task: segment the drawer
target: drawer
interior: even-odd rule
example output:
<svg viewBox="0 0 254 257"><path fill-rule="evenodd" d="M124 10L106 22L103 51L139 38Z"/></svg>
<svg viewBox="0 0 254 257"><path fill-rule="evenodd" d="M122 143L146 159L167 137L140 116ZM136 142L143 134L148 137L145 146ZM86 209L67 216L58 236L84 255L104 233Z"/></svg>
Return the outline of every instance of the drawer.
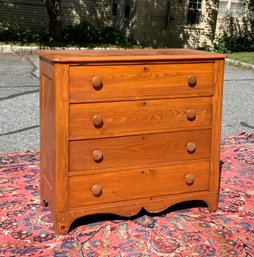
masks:
<svg viewBox="0 0 254 257"><path fill-rule="evenodd" d="M110 138L85 140L70 141L70 172L81 171L111 169L121 169L121 167L132 167L158 163L165 163L181 161L185 161L199 159L210 159L211 133L210 128L205 130L188 131L167 133L132 136Z"/></svg>
<svg viewBox="0 0 254 257"><path fill-rule="evenodd" d="M201 126L207 126L211 125L211 97L203 97L202 98L172 99L139 101L115 102L110 103L70 104L70 139L96 138L129 135L144 133L143 134L156 132L169 131L191 128Z"/></svg>
<svg viewBox="0 0 254 257"><path fill-rule="evenodd" d="M212 95L213 91L213 63L192 63L190 64L169 64L141 65L89 66L70 66L70 81L69 98L71 102L86 102L109 101L114 101L128 99L132 99L161 98L172 98L178 96L186 97L187 96Z"/></svg>
<svg viewBox="0 0 254 257"><path fill-rule="evenodd" d="M147 198L152 200L159 196L165 196L173 194L178 194L199 191L204 191L209 189L209 161L205 162L191 163L179 165L163 166L140 169L124 170L117 172L112 172L100 174L79 176L74 176L70 177L69 190L69 203L72 208L84 205L94 205L126 201L138 199L143 199Z"/></svg>

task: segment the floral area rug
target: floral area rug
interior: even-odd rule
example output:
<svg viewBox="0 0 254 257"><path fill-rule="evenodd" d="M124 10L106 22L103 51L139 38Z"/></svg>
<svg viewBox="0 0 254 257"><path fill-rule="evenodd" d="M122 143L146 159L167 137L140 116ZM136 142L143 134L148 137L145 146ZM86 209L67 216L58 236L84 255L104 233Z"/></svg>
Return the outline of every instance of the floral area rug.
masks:
<svg viewBox="0 0 254 257"><path fill-rule="evenodd" d="M211 214L205 207L178 208L156 215L142 215L129 219L116 219L92 220L71 230L70 234L58 236L54 233L51 220L51 215L48 208L40 206L39 193L39 155L37 151L29 151L22 153L0 154L0 256L55 256L59 257L70 256L87 256L92 257L103 256L118 257L172 256L176 257L185 256L223 256L227 257L234 256L254 256L254 135L245 133L222 138L221 150L222 172L221 176L219 209Z"/></svg>

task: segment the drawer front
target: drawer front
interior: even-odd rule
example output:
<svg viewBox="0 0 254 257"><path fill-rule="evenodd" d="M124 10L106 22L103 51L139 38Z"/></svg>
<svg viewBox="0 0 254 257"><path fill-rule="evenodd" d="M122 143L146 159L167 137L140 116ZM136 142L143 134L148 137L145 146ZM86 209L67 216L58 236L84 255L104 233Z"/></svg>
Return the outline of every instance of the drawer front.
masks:
<svg viewBox="0 0 254 257"><path fill-rule="evenodd" d="M119 65L111 66L70 66L70 102L86 102L109 101L128 99L164 98L168 97L185 96L212 95L213 89L213 63L194 63L192 64L181 64L135 65L127 65L123 66Z"/></svg>
<svg viewBox="0 0 254 257"><path fill-rule="evenodd" d="M164 132L201 126L207 126L211 125L211 97L204 97L200 98L178 99L173 99L138 101L116 102L109 103L77 104L70 104L70 139L95 138L119 136L151 133L156 132Z"/></svg>
<svg viewBox="0 0 254 257"><path fill-rule="evenodd" d="M179 165L152 167L143 169L124 170L117 172L112 172L100 174L77 176L70 177L69 192L69 201L70 207L76 207L84 205L94 205L139 199L150 198L151 200L159 196L165 196L173 194L177 194L198 191L204 191L209 189L209 162L198 162Z"/></svg>
<svg viewBox="0 0 254 257"><path fill-rule="evenodd" d="M109 168L117 170L122 167L135 167L149 164L164 163L201 159L210 159L211 133L210 128L205 130L190 131L156 134L142 135L134 136L111 138L74 141L70 141L70 172L93 170L101 170Z"/></svg>

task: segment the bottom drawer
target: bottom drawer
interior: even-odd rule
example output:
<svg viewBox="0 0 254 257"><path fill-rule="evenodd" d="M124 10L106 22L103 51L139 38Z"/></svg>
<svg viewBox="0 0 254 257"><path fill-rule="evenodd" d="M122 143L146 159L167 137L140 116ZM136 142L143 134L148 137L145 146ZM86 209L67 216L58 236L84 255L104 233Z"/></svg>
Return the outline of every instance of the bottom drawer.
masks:
<svg viewBox="0 0 254 257"><path fill-rule="evenodd" d="M149 198L152 200L155 196L160 196L192 192L197 191L204 191L209 189L209 161L204 161L204 162L181 164L166 166L155 167L139 169L125 170L100 174L77 176L70 176L69 187L69 204L71 208L80 206L84 206L111 203L115 202Z"/></svg>

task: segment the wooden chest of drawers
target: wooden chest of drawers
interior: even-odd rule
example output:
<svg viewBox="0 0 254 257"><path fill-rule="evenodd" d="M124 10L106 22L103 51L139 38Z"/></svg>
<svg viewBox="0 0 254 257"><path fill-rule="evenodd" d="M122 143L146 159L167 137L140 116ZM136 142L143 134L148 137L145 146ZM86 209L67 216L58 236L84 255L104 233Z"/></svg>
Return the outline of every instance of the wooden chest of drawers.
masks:
<svg viewBox="0 0 254 257"><path fill-rule="evenodd" d="M158 50L62 51L40 51L40 94L41 150L41 200L51 208L56 233L67 233L71 223L76 219L84 215L110 213L126 216L135 215L143 208L150 212L159 212L178 202L193 200L204 200L210 210L216 210L218 202L219 172L219 158L224 55L185 49L162 49Z"/></svg>

